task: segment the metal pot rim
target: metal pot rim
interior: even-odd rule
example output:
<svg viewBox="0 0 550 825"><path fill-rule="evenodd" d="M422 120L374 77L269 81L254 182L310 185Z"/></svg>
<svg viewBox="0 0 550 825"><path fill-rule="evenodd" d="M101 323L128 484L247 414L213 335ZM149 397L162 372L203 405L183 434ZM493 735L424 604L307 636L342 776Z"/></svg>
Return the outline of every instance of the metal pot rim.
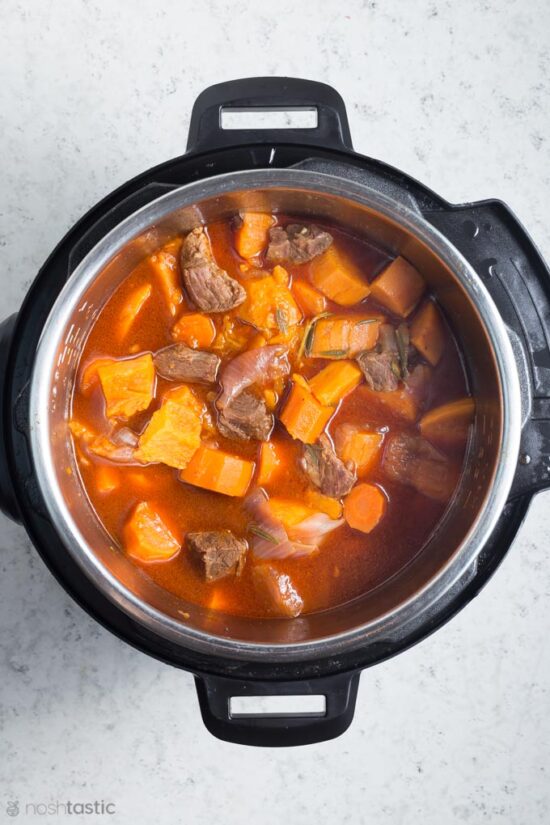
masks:
<svg viewBox="0 0 550 825"><path fill-rule="evenodd" d="M419 214L369 187L328 174L298 169L265 169L242 171L220 175L185 185L164 195L135 212L104 236L79 264L60 293L42 330L31 379L30 406L30 439L37 480L50 516L65 546L94 585L129 616L163 638L208 654L255 660L296 661L340 653L365 645L375 632L391 619L392 625L405 624L432 605L457 582L475 560L491 534L506 502L515 473L521 433L521 391L516 364L505 326L493 301L475 271L451 243ZM358 202L381 214L413 234L447 264L475 304L493 345L502 393L502 444L494 478L484 505L465 538L447 564L414 595L392 611L344 633L326 636L317 640L277 645L245 642L212 635L180 623L141 600L118 580L98 559L82 537L58 489L50 446L48 417L42 413L49 408L50 377L57 344L57 331L62 329L81 296L100 271L122 247L169 213L220 194L240 191L285 188L308 190Z"/></svg>

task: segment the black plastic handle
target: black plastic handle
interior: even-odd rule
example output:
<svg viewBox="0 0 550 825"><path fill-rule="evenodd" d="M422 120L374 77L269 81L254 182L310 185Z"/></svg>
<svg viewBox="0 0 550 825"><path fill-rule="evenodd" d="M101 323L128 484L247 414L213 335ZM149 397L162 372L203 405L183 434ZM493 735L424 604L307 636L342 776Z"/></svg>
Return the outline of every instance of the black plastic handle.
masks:
<svg viewBox="0 0 550 825"><path fill-rule="evenodd" d="M319 82L304 79L281 77L259 77L229 81L211 86L199 95L192 109L187 150L197 152L227 147L238 144L260 142L264 143L277 142L297 143L339 149L353 149L345 105L339 93L330 86ZM248 110L265 111L312 109L317 111L317 126L313 128L239 129L224 129L221 122L222 110L247 111Z"/></svg>
<svg viewBox="0 0 550 825"><path fill-rule="evenodd" d="M19 510L11 478L6 451L6 434L10 419L10 412L7 408L6 393L6 375L9 357L17 315L13 314L0 323L0 511L15 521L20 521Z"/></svg>
<svg viewBox="0 0 550 825"><path fill-rule="evenodd" d="M342 734L349 726L353 718L360 673L350 673L304 681L280 682L246 682L224 677L206 675L196 676L196 685L202 717L206 727L217 738L234 743L265 747L284 747L310 744L329 740ZM298 695L325 696L325 713L309 714L236 715L231 712L231 699L235 697L294 696Z"/></svg>

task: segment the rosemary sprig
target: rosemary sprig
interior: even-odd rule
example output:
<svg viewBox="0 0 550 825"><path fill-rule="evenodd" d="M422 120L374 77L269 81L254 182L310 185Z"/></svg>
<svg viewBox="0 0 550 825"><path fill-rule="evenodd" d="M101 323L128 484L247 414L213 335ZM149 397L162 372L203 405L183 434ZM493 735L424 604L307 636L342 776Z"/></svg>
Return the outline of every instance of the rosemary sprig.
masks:
<svg viewBox="0 0 550 825"><path fill-rule="evenodd" d="M278 540L271 534L264 530L258 525L254 523L250 523L248 526L248 531L259 537L272 543L277 545Z"/></svg>
<svg viewBox="0 0 550 825"><path fill-rule="evenodd" d="M334 349L330 350L326 350L319 353L320 357L328 357L337 359L341 358L345 358L349 353L349 349Z"/></svg>
<svg viewBox="0 0 550 825"><path fill-rule="evenodd" d="M316 322L323 318L330 316L332 313L328 312L324 312L314 317L305 325L304 334L300 346L298 350L297 357L300 358L303 356L309 357L311 350L311 346L313 342L314 330Z"/></svg>
<svg viewBox="0 0 550 825"><path fill-rule="evenodd" d="M398 377L405 379L409 375L408 366L408 356L409 332L406 324L402 324L396 329L395 334L397 343L400 366L400 376Z"/></svg>

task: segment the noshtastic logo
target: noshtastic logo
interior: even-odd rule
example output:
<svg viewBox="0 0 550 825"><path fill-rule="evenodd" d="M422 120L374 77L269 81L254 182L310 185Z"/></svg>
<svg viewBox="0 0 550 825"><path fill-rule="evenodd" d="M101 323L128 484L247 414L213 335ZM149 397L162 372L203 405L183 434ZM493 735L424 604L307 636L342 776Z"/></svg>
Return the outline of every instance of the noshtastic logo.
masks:
<svg viewBox="0 0 550 825"><path fill-rule="evenodd" d="M71 801L29 802L20 807L19 801L15 800L9 800L6 805L6 814L11 817L17 817L21 812L28 816L32 815L37 816L50 816L54 815L58 816L85 815L108 816L112 815L116 813L116 808L115 803L103 800L85 801Z"/></svg>

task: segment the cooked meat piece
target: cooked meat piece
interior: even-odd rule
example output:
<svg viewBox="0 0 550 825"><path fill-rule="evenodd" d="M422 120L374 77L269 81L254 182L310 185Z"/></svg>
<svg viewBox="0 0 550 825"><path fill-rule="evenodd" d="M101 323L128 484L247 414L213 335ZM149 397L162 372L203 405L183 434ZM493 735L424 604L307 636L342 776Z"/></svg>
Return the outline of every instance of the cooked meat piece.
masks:
<svg viewBox="0 0 550 825"><path fill-rule="evenodd" d="M243 287L215 263L209 241L202 227L198 227L191 231L184 241L181 252L181 261L184 285L191 299L198 308L207 312L225 312L243 303L246 298L246 293Z"/></svg>
<svg viewBox="0 0 550 825"><path fill-rule="evenodd" d="M425 439L419 436L413 436L402 433L389 437L384 453L382 465L384 470L390 479L412 486L419 492L430 498L440 501L447 501L451 496L458 480L458 469L444 455L437 450Z"/></svg>
<svg viewBox="0 0 550 825"><path fill-rule="evenodd" d="M245 390L227 404L222 410L218 410L218 428L222 435L228 438L237 438L243 440L257 439L263 441L267 441L274 426L274 418L268 411L264 401L249 391Z"/></svg>
<svg viewBox="0 0 550 825"><path fill-rule="evenodd" d="M318 445L304 445L302 464L304 470L310 479L325 495L335 498L340 498L348 493L356 482L356 475L336 454L329 439L326 435L322 435L319 440Z"/></svg>
<svg viewBox="0 0 550 825"><path fill-rule="evenodd" d="M245 562L245 558L248 547L246 540L236 538L230 530L223 531L212 531L188 533L186 537L187 545L200 564L207 581L213 581L231 574L240 575Z"/></svg>
<svg viewBox="0 0 550 825"><path fill-rule="evenodd" d="M216 381L218 369L220 364L220 358L213 353L192 349L181 343L176 343L157 351L153 358L155 368L162 377L174 381L208 383L212 383Z"/></svg>
<svg viewBox="0 0 550 825"><path fill-rule="evenodd" d="M253 567L252 573L255 589L265 598L267 611L275 615L291 618L297 617L303 610L303 600L295 589L288 575L280 573L269 564L261 564Z"/></svg>
<svg viewBox="0 0 550 825"><path fill-rule="evenodd" d="M276 263L285 262L298 263L304 263L309 261L321 254L333 243L333 237L327 232L314 225L309 226L297 224L293 224L283 228L278 226L270 229L269 236L270 240L266 255L268 261Z"/></svg>
<svg viewBox="0 0 550 825"><path fill-rule="evenodd" d="M356 359L365 377L368 386L375 391L392 391L398 389L400 377L407 372L408 348L408 329L404 323L399 327L399 342L394 327L388 323L380 326L378 342L374 350L360 353Z"/></svg>

